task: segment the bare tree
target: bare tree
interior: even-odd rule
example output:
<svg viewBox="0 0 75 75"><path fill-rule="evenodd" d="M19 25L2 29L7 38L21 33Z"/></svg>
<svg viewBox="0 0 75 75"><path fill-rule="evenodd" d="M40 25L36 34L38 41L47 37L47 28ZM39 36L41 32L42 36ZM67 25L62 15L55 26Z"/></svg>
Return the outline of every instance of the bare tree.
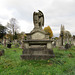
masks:
<svg viewBox="0 0 75 75"><path fill-rule="evenodd" d="M14 36L15 32L18 32L19 28L18 24L16 23L18 23L16 19L15 18L11 18L9 22L9 24L8 22L6 26L8 29L7 33L8 32L11 32Z"/></svg>

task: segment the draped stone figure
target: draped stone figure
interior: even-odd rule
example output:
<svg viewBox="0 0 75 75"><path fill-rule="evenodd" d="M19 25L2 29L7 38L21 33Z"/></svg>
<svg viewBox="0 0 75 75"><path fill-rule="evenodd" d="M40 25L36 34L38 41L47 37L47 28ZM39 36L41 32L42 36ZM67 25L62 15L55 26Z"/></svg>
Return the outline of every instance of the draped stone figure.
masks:
<svg viewBox="0 0 75 75"><path fill-rule="evenodd" d="M30 33L26 33L26 39L23 40L23 51L21 57L22 59L29 60L41 60L39 59L43 60L47 59L46 60L50 59L51 56L51 58L55 56L52 49L52 42L53 40L49 38L50 35L43 30L42 27L43 25L44 27L44 15L43 14L39 9L38 12L34 12L33 15L34 28L33 29Z"/></svg>
<svg viewBox="0 0 75 75"><path fill-rule="evenodd" d="M44 15L43 14L39 9L38 12L34 12L33 15L34 28L42 28L43 25L44 27Z"/></svg>

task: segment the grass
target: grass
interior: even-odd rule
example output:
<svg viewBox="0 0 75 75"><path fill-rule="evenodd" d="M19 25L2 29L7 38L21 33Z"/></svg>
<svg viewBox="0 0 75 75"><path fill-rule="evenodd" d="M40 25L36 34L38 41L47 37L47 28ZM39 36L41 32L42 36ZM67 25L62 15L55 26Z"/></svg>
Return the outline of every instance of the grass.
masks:
<svg viewBox="0 0 75 75"><path fill-rule="evenodd" d="M5 50L5 54L4 55L0 57L0 75L75 75L75 47L73 47L68 50L64 51L65 50L60 50L57 48L55 48L53 49L56 57L55 58L51 58L48 60L22 60L20 57L21 54L22 56L22 49L18 48L14 48L14 45L13 47L9 49L10 48L5 48L4 46L0 45L0 49L4 49Z"/></svg>

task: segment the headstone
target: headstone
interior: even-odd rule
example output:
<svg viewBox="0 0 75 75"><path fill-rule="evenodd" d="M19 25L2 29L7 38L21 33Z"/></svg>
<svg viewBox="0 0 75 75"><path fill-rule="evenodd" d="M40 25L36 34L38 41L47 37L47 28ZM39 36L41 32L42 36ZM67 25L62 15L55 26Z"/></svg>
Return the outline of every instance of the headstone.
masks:
<svg viewBox="0 0 75 75"><path fill-rule="evenodd" d="M0 46L2 44L0 40Z"/></svg>
<svg viewBox="0 0 75 75"><path fill-rule="evenodd" d="M11 44L12 46L11 41L10 39L9 39L7 46L7 48L11 48Z"/></svg>
<svg viewBox="0 0 75 75"><path fill-rule="evenodd" d="M11 43L7 44L7 48L11 48L11 44L9 44Z"/></svg>
<svg viewBox="0 0 75 75"><path fill-rule="evenodd" d="M67 49L71 48L71 45L67 43L65 46L66 50Z"/></svg>
<svg viewBox="0 0 75 75"><path fill-rule="evenodd" d="M60 38L56 40L56 46L59 47L61 46L61 38Z"/></svg>
<svg viewBox="0 0 75 75"><path fill-rule="evenodd" d="M52 43L53 47L56 47L56 41L53 41Z"/></svg>
<svg viewBox="0 0 75 75"><path fill-rule="evenodd" d="M23 39L24 41L24 36L22 36L21 45L21 47L20 48L24 49L24 44Z"/></svg>
<svg viewBox="0 0 75 75"><path fill-rule="evenodd" d="M61 40L61 46L63 46L63 42L64 30L64 26L61 25L61 30L60 34Z"/></svg>
<svg viewBox="0 0 75 75"><path fill-rule="evenodd" d="M0 50L0 55L1 57L4 53L4 50Z"/></svg>
<svg viewBox="0 0 75 75"><path fill-rule="evenodd" d="M6 48L6 38L4 38L4 45Z"/></svg>

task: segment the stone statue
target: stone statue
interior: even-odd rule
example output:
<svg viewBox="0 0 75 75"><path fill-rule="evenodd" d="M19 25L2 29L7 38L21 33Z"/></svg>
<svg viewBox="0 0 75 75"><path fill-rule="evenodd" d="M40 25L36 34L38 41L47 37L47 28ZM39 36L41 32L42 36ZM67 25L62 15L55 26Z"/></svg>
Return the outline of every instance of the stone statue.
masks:
<svg viewBox="0 0 75 75"><path fill-rule="evenodd" d="M44 15L43 14L39 9L38 12L34 12L33 15L34 28L33 29L31 32L26 34L27 36L26 35L27 39L26 40L24 39L22 43L23 52L22 53L21 58L27 60L45 60L46 58L46 60L50 59L51 56L51 58L55 56L52 49L52 41L54 40L50 39L49 38L49 34L45 32L42 28L43 25L44 27Z"/></svg>
<svg viewBox="0 0 75 75"><path fill-rule="evenodd" d="M39 10L38 11L40 12L35 12L34 11L33 16L34 28L42 28L43 25L44 27L44 17L43 13Z"/></svg>

